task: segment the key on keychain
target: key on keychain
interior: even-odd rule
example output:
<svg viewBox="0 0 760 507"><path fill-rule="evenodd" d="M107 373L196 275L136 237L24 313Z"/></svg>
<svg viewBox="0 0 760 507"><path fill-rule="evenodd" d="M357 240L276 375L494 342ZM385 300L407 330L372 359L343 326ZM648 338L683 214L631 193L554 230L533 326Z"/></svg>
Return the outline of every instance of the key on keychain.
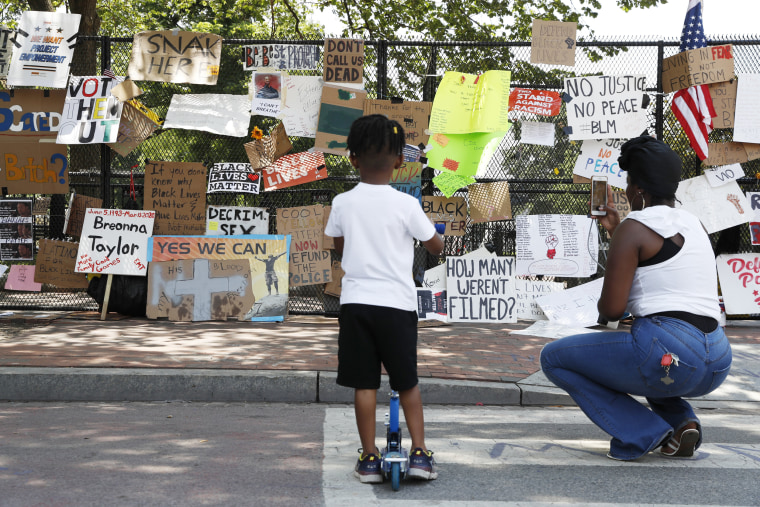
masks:
<svg viewBox="0 0 760 507"><path fill-rule="evenodd" d="M665 370L666 375L660 379L664 384L669 385L675 381L669 376L670 367L674 364L677 368L679 361L678 355L671 353L665 353L662 357L661 361L661 365Z"/></svg>

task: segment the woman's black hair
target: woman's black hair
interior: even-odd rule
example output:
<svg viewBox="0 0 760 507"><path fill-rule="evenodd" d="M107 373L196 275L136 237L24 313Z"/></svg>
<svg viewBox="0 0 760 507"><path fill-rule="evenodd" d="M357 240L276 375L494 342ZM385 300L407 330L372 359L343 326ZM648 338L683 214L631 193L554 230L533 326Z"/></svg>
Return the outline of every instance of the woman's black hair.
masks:
<svg viewBox="0 0 760 507"><path fill-rule="evenodd" d="M396 121L379 114L374 114L360 117L352 123L347 140L347 146L351 155L358 157L365 155L390 154L394 156L402 155L405 144L405 134L401 125Z"/></svg>
<svg viewBox="0 0 760 507"><path fill-rule="evenodd" d="M621 168L627 171L631 181L655 197L666 199L673 199L681 178L682 160L669 146L653 137L644 135L628 141L622 145L618 162Z"/></svg>

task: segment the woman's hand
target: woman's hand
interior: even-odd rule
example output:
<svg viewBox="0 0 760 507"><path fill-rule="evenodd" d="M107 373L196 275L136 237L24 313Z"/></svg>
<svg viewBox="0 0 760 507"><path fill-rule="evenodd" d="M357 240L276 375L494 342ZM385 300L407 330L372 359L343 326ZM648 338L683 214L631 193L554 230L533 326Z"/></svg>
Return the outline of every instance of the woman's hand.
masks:
<svg viewBox="0 0 760 507"><path fill-rule="evenodd" d="M606 215L591 215L591 218L598 220L601 225L605 228L610 236L610 238L621 221L620 216L614 205L613 200L612 188L608 184L607 189L607 201L606 205L599 206L599 211L605 211ZM588 204L590 205L590 200Z"/></svg>

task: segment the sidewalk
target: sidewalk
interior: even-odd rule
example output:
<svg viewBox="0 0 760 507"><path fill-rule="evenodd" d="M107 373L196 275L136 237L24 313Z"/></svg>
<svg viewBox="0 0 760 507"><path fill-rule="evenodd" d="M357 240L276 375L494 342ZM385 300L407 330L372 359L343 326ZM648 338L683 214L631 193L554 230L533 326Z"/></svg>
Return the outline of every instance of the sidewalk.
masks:
<svg viewBox="0 0 760 507"><path fill-rule="evenodd" d="M16 312L0 319L0 400L27 401L155 401L179 399L193 401L350 402L353 391L336 385L338 320L317 316L290 316L283 323L239 322L172 322L139 318L125 318L113 313L103 322L95 312ZM419 328L418 370L425 403L507 405L573 405L566 393L549 383L539 370L539 352L550 339L509 333L529 326L533 322L523 321L513 324L431 324ZM729 321L727 332L734 348L734 364L730 378L720 389L701 401L705 403L760 402L760 321ZM378 392L379 401L387 400L387 387Z"/></svg>

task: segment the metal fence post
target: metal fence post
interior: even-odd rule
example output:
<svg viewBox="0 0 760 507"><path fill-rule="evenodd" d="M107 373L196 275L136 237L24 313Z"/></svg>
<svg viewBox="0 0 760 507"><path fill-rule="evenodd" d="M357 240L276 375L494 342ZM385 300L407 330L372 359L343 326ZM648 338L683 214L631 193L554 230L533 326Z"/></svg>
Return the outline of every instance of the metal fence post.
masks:
<svg viewBox="0 0 760 507"><path fill-rule="evenodd" d="M106 144L100 144L101 176L101 192L104 208L111 208L113 205L113 194L111 186L111 148ZM101 38L101 61L100 70L101 76L111 65L111 39L108 35Z"/></svg>
<svg viewBox="0 0 760 507"><path fill-rule="evenodd" d="M655 129L656 138L661 140L663 139L664 125L664 104L665 98L662 85L662 78L664 54L664 41L660 40L657 44L658 51L657 64L657 75L656 98Z"/></svg>
<svg viewBox="0 0 760 507"><path fill-rule="evenodd" d="M376 47L377 55L377 99L387 99L388 90L387 81L387 69L388 45L386 40L379 40Z"/></svg>

